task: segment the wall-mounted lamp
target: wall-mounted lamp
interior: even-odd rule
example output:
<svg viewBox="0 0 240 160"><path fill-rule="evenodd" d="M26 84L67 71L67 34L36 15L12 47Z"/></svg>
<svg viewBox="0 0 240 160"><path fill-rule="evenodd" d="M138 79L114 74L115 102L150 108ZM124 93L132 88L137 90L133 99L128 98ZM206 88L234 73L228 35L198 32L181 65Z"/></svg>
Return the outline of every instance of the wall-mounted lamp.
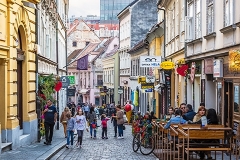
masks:
<svg viewBox="0 0 240 160"><path fill-rule="evenodd" d="M23 5L30 8L37 9L36 5L33 3L25 1L22 1Z"/></svg>

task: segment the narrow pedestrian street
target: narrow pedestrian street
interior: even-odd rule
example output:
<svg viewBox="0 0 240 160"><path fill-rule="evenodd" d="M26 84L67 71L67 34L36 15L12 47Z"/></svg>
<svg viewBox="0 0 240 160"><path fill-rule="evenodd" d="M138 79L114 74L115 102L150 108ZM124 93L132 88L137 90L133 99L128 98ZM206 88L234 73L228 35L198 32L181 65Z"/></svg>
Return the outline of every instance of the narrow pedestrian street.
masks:
<svg viewBox="0 0 240 160"><path fill-rule="evenodd" d="M82 148L76 148L68 149L64 148L57 153L56 155L51 158L51 160L146 160L146 159L150 160L154 160L158 159L152 154L147 156L141 155L140 151L135 153L132 149L132 140L131 125L126 125L126 129L124 132L124 139L118 139L114 137L114 130L111 122L109 120L108 123L108 138L110 139L102 139L101 136L101 128L98 128L97 133L97 139L91 139L89 133L85 131L84 136ZM99 121L98 124L100 123ZM76 137L75 140L76 142Z"/></svg>

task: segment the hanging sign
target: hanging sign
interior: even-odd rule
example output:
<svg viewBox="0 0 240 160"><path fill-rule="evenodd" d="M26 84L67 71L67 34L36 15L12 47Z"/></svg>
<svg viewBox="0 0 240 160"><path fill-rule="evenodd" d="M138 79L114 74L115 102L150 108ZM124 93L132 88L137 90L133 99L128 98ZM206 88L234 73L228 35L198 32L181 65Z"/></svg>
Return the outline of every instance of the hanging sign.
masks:
<svg viewBox="0 0 240 160"><path fill-rule="evenodd" d="M169 70L174 68L174 63L170 61L165 61L161 63L160 66L163 70L164 69Z"/></svg>

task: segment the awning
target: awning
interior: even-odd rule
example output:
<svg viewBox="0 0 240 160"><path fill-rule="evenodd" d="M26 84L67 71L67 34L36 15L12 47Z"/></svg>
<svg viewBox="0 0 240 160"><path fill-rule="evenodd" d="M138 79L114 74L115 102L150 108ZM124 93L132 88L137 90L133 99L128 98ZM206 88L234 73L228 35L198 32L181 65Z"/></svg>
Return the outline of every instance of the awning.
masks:
<svg viewBox="0 0 240 160"><path fill-rule="evenodd" d="M84 94L85 94L90 91L87 89L81 89L79 92L79 93Z"/></svg>

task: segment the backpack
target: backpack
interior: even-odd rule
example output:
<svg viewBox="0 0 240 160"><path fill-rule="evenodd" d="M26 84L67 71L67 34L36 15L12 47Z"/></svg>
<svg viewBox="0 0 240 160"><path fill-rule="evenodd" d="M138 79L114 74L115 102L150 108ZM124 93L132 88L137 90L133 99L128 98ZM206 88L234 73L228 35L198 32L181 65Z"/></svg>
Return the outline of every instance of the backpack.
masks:
<svg viewBox="0 0 240 160"><path fill-rule="evenodd" d="M95 123L92 123L91 125L94 130L96 127L97 127Z"/></svg>
<svg viewBox="0 0 240 160"><path fill-rule="evenodd" d="M102 120L102 125L103 127L107 126L107 121L106 120Z"/></svg>

